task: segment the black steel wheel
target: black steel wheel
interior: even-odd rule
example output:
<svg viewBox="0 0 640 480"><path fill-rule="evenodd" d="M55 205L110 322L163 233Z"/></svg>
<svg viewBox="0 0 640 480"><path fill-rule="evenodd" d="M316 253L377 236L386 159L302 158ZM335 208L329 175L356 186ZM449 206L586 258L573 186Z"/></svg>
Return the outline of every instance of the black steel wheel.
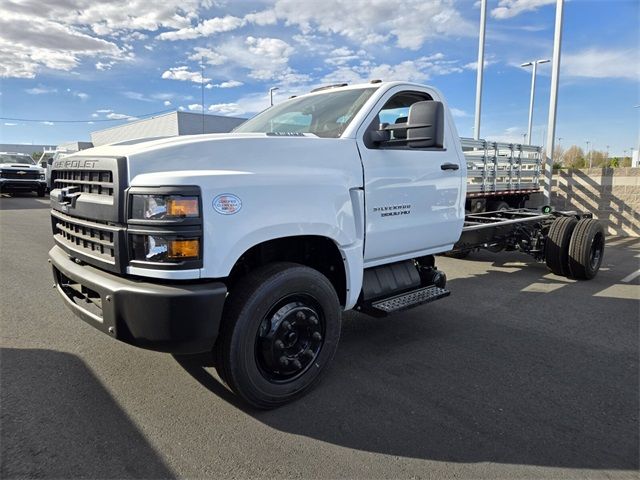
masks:
<svg viewBox="0 0 640 480"><path fill-rule="evenodd" d="M558 217L552 223L545 241L545 261L547 266L554 274L566 277L570 275L569 264L569 245L575 228L578 222L574 217Z"/></svg>
<svg viewBox="0 0 640 480"><path fill-rule="evenodd" d="M268 314L264 316L260 324L256 341L256 360L263 375L274 382L288 382L303 374L313 363L318 356L323 344L325 325L324 315L317 301L312 296L294 294L284 298L274 306Z"/></svg>
<svg viewBox="0 0 640 480"><path fill-rule="evenodd" d="M573 233L569 246L569 267L570 273L573 278L586 280L594 278L597 274L603 260L605 243L605 235L603 226L596 219L584 218L578 222Z"/></svg>
<svg viewBox="0 0 640 480"><path fill-rule="evenodd" d="M215 347L216 367L221 377L234 392L246 402L257 408L273 408L294 400L310 389L319 379L321 374L331 361L336 350L340 333L341 311L336 292L329 280L316 270L298 264L279 262L262 267L252 272L233 286L226 303L219 337Z"/></svg>
<svg viewBox="0 0 640 480"><path fill-rule="evenodd" d="M499 201L489 201L487 204L487 210L485 211L501 211L508 210L510 207L508 203L507 202L498 200Z"/></svg>

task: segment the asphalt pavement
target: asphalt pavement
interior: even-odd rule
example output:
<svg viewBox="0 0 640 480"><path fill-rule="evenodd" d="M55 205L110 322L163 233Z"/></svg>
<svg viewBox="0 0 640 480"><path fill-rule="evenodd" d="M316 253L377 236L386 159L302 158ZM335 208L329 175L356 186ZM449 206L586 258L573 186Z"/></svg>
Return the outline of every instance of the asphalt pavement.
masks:
<svg viewBox="0 0 640 480"><path fill-rule="evenodd" d="M438 257L438 266L447 273L452 294L447 298L383 320L352 313L345 315L339 349L332 367L317 388L297 402L273 411L254 411L241 406L219 381L207 358L178 358L121 344L82 322L68 311L54 289L46 254L52 243L47 200L28 195L0 200L0 478L14 478L639 478L639 357L640 275L640 238L611 238L600 274L593 281L577 282L552 275L541 265L518 253L475 253L466 260Z"/></svg>

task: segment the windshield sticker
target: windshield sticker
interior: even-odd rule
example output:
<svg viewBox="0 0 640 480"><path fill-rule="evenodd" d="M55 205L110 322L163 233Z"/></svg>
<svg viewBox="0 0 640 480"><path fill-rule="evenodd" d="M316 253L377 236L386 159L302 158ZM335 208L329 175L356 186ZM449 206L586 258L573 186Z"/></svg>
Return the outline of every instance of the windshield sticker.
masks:
<svg viewBox="0 0 640 480"><path fill-rule="evenodd" d="M242 207L242 202L238 196L231 194L222 194L217 196L213 200L212 205L215 211L220 214L225 215L232 215L240 211Z"/></svg>

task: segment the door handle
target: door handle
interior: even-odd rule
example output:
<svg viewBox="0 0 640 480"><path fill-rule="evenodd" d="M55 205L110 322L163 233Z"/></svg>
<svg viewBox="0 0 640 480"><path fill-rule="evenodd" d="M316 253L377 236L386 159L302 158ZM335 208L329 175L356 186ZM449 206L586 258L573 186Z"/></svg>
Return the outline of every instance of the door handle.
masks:
<svg viewBox="0 0 640 480"><path fill-rule="evenodd" d="M441 170L454 170L454 171L459 169L459 165L451 163L445 163L440 166Z"/></svg>

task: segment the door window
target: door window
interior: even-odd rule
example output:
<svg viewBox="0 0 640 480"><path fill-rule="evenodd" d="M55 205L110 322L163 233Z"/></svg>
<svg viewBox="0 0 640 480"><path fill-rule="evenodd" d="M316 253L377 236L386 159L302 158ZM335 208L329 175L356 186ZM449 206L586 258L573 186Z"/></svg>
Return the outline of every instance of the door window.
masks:
<svg viewBox="0 0 640 480"><path fill-rule="evenodd" d="M386 123L390 125L406 126L410 107L415 103L427 100L432 100L431 96L425 93L417 92L403 92L395 95L387 101L371 124L368 130L378 130L381 123ZM391 130L391 140L406 140L406 129L402 128ZM394 142L393 148L408 148L407 145L400 142Z"/></svg>

